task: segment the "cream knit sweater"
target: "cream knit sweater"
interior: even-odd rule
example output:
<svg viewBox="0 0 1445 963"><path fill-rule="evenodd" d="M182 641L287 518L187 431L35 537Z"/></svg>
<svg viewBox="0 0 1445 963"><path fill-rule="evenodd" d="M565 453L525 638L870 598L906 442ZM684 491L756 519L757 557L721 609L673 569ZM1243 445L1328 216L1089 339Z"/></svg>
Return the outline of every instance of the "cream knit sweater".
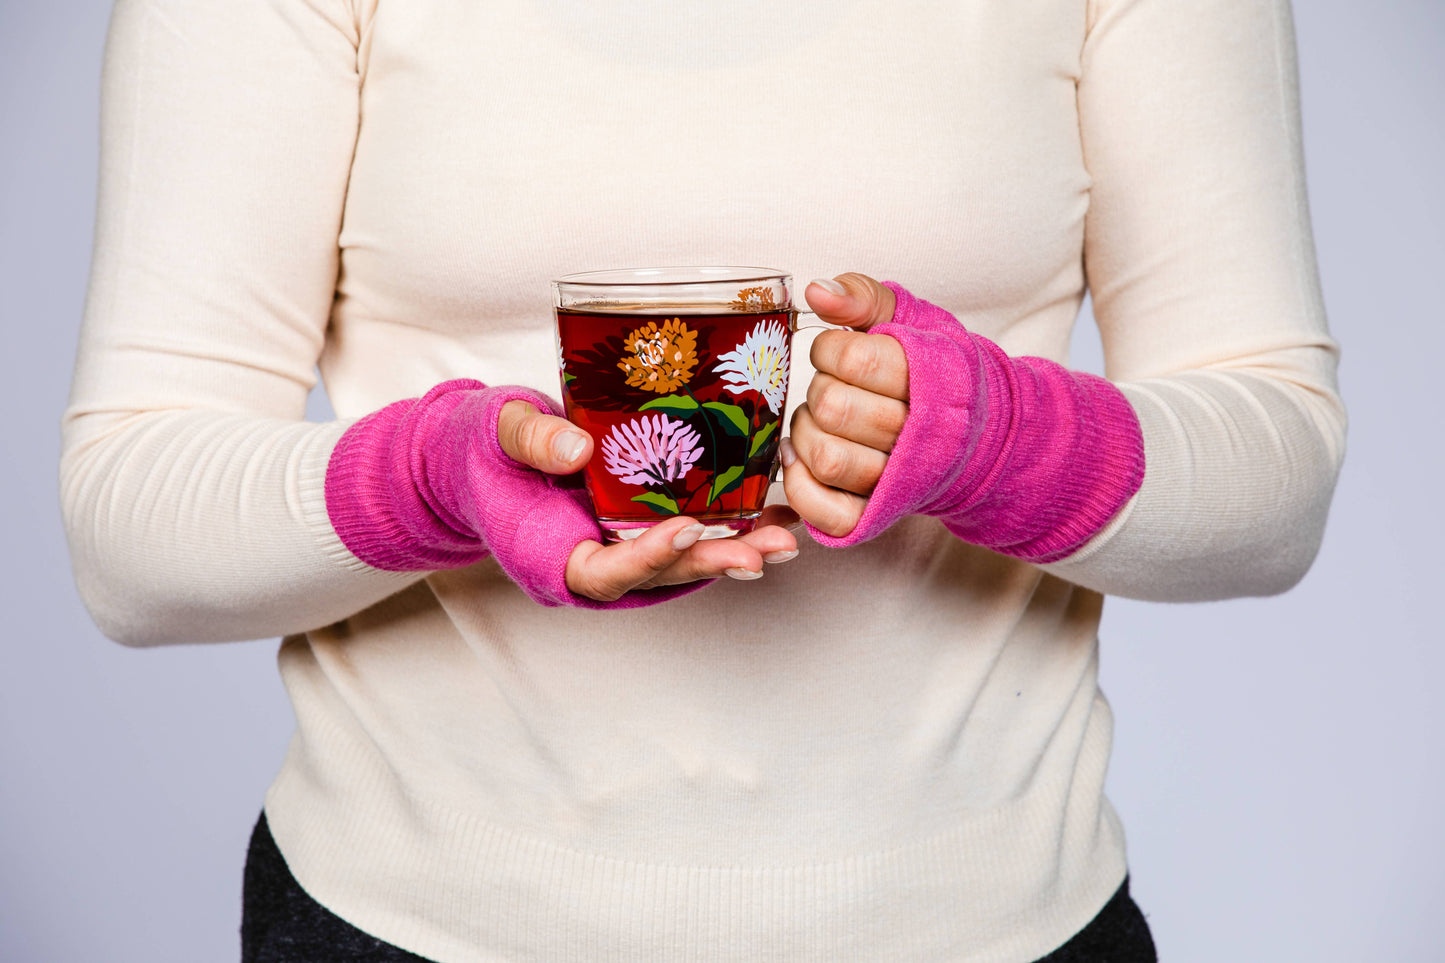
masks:
<svg viewBox="0 0 1445 963"><path fill-rule="evenodd" d="M1345 438L1305 204L1292 31L1287 0L634 0L228 0L118 0L106 61L101 195L92 285L63 442L62 496L79 586L102 631L130 646L284 637L279 659L299 727L265 805L279 847L304 888L337 914L379 937L437 961L873 960L1023 963L1060 945L1102 906L1126 873L1123 836L1103 793L1112 719L1095 679L1102 594L1185 601L1285 591L1316 553ZM455 376L557 391L547 280L583 269L672 263L763 263L808 278L855 270L902 283L1010 351L1063 360L1087 284L1102 333L1108 372L1139 413L1148 461L1143 488L1107 530L1066 561L1035 567L956 541L933 519L912 518L853 550L804 549L758 583L723 583L666 605L626 612L547 610L530 603L491 563L424 576L374 571L346 551L329 524L321 490L329 452L350 420ZM318 362L339 422L301 421ZM799 400L812 371L798 363L791 398Z"/></svg>

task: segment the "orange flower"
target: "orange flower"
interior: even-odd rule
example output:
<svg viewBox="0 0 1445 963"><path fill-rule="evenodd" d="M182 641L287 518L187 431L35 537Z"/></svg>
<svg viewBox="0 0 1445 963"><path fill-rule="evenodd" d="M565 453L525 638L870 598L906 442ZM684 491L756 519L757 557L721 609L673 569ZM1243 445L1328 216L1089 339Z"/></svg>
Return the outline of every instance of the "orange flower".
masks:
<svg viewBox="0 0 1445 963"><path fill-rule="evenodd" d="M728 305L735 311L751 313L767 313L776 311L777 307L774 293L769 287L750 287L739 290L736 299Z"/></svg>
<svg viewBox="0 0 1445 963"><path fill-rule="evenodd" d="M690 382L697 364L697 333L690 330L678 317L664 321L660 329L656 322L651 322L631 332L624 341L628 353L617 366L625 373L628 385L661 394L666 394Z"/></svg>

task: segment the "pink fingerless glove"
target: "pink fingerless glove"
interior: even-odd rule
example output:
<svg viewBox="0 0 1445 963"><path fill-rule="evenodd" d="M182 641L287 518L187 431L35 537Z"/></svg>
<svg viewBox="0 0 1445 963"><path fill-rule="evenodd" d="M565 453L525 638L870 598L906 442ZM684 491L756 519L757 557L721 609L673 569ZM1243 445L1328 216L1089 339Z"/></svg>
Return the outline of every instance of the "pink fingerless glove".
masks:
<svg viewBox="0 0 1445 963"><path fill-rule="evenodd" d="M895 337L904 349L909 371L909 413L856 529L844 537L833 537L809 527L814 539L827 546L847 546L873 538L907 514L936 516L960 539L1038 564L1068 557L1103 528L1141 486L1144 472L1143 440L1137 417L1124 395L1107 380L1036 357L1011 358L993 342L967 331L953 315L887 281L896 298L894 318L870 331Z"/></svg>
<svg viewBox="0 0 1445 963"><path fill-rule="evenodd" d="M514 399L531 403L544 413L560 415L558 404L538 392L515 386L489 388L476 380L460 379L439 384L421 398L396 402L352 424L331 454L325 481L325 497L329 518L345 546L367 565L391 571L427 571L471 565L492 554L505 573L536 601L547 606L567 605L592 608L632 608L661 602L700 587L701 583L631 592L614 602L602 603L571 592L566 583L566 565L572 550L584 540L603 540L583 490L515 461L501 449L496 432L501 406Z"/></svg>

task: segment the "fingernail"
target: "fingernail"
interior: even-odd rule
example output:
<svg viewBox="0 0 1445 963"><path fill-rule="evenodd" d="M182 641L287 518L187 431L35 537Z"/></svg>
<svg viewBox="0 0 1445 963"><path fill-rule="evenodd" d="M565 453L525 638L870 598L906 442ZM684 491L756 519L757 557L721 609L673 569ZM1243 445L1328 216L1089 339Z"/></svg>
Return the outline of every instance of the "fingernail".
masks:
<svg viewBox="0 0 1445 963"><path fill-rule="evenodd" d="M837 296L846 296L847 292L845 288L837 280L819 278L811 281L808 283L818 285L828 292Z"/></svg>
<svg viewBox="0 0 1445 963"><path fill-rule="evenodd" d="M798 550L789 550L785 551L777 551L762 555L765 562L774 564L788 561L798 556Z"/></svg>
<svg viewBox="0 0 1445 963"><path fill-rule="evenodd" d="M706 529L702 523L693 523L679 531L672 539L672 546L674 550L680 552L688 548L697 542Z"/></svg>
<svg viewBox="0 0 1445 963"><path fill-rule="evenodd" d="M554 455L564 463L570 463L580 456L586 444L586 437L578 432L570 431L563 431L554 438L553 447Z"/></svg>
<svg viewBox="0 0 1445 963"><path fill-rule="evenodd" d="M761 570L755 572L744 568L727 568L724 573L729 577L738 580L753 580L764 577Z"/></svg>
<svg viewBox="0 0 1445 963"><path fill-rule="evenodd" d="M780 456L782 463L785 468L791 467L796 460L796 453L789 437L783 437L780 442Z"/></svg>

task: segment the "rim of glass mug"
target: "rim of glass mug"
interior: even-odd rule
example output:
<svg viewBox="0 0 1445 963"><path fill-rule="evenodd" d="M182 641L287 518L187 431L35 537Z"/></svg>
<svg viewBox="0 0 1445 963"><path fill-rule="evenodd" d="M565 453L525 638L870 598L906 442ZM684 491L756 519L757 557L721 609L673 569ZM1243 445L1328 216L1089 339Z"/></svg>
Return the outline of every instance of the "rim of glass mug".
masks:
<svg viewBox="0 0 1445 963"><path fill-rule="evenodd" d="M558 309L622 313L667 313L704 314L709 313L794 311L791 273L770 268L747 266L673 266L590 271L567 275L553 281L554 305Z"/></svg>
<svg viewBox="0 0 1445 963"><path fill-rule="evenodd" d="M793 312L792 331L838 328L820 321L803 326L797 320L805 315L816 317L816 313L804 302L798 304L793 297L793 277L790 272L759 266L688 266L677 266L595 270L569 274L552 280L554 309L627 313L672 313L699 314L722 309L737 310L735 299L723 299L713 286L738 284L776 287L773 307L748 313Z"/></svg>

